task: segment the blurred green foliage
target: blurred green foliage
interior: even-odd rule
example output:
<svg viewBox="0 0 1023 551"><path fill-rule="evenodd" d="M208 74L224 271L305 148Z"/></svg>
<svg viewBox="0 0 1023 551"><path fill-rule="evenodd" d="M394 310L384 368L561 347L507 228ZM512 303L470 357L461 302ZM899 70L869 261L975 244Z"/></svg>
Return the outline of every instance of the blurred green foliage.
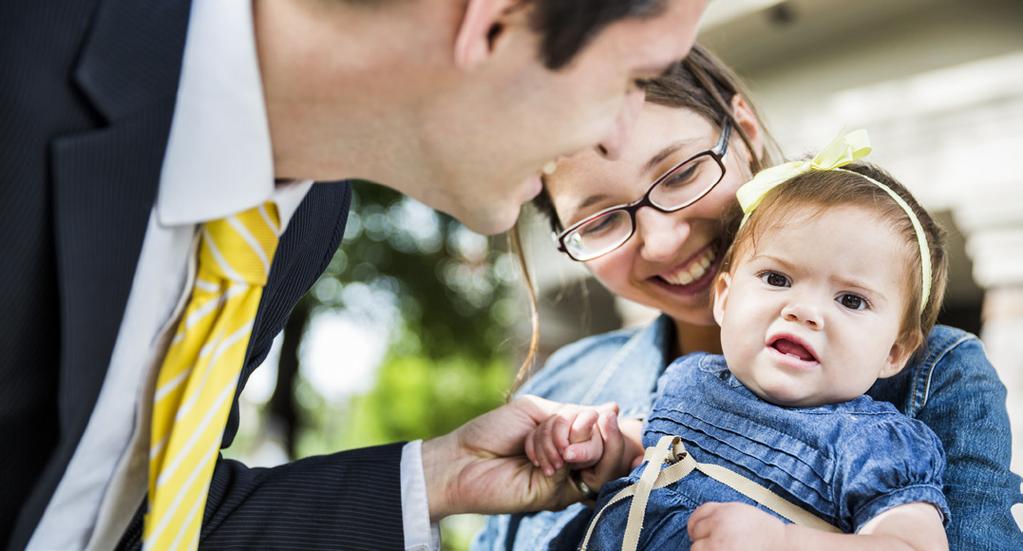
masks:
<svg viewBox="0 0 1023 551"><path fill-rule="evenodd" d="M375 387L367 395L355 396L345 404L329 404L316 396L316 390L300 377L296 390L300 405L309 406L303 414L306 429L299 434L298 456L385 442L429 437L445 433L471 418L502 403L514 369L512 358L523 349L510 335L519 314L512 285L517 283L517 268L502 243L473 233L455 220L384 187L358 181L354 186L353 203L343 244L308 297L311 317L324 310L347 310L373 318L380 309L380 301L390 302L399 314L392 327L391 344L379 368ZM345 291L369 288L372 300ZM343 359L338 359L338 369L344 369ZM337 417L347 420L339 428Z"/></svg>
<svg viewBox="0 0 1023 551"><path fill-rule="evenodd" d="M503 402L519 355L526 348L522 338L512 338L514 325L529 306L516 302L517 266L501 240L492 241L470 231L456 221L384 187L358 181L354 186L354 196L344 241L325 272L293 314L300 317L286 328L276 393L263 417L274 417L273 426L284 426L297 457L329 453L339 450L440 435ZM324 312L344 312L388 333L390 344L376 373L376 382L369 392L340 401L330 399L303 374L299 361L299 340L308 334L309 320ZM444 549L466 549L480 520L462 517L443 524ZM239 434L238 444L258 446L260 435ZM345 358L336 358L338 371L344 375ZM231 455L244 456L244 452L233 449ZM298 376L281 377L288 370Z"/></svg>
<svg viewBox="0 0 1023 551"><path fill-rule="evenodd" d="M435 211L388 188L367 183L357 183L343 243L314 289L313 297L319 307L347 308L343 289L356 282L387 292L397 301L406 335L396 341L399 346L418 341L410 352L430 358L462 356L486 363L498 356L506 356L509 331L521 313L510 287L517 282L517 266L506 250L503 238L489 239L472 232L451 217Z"/></svg>
<svg viewBox="0 0 1023 551"><path fill-rule="evenodd" d="M456 428L467 420L502 403L510 381L510 362L497 358L482 362L467 355L453 355L443 358L431 359L398 346L390 352L378 369L376 386L366 394L354 397L345 404L330 404L318 397L306 380L299 384L300 403L313 405L307 411L309 429L300 433L298 455L305 456L332 452L336 450L437 436Z"/></svg>

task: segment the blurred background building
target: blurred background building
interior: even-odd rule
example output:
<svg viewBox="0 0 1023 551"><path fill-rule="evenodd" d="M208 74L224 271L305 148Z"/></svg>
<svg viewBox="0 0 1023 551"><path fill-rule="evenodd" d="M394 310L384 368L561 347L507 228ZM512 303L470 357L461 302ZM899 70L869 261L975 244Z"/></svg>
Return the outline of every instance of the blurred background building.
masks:
<svg viewBox="0 0 1023 551"><path fill-rule="evenodd" d="M1023 3L1016 0L717 0L710 3L699 38L749 82L752 96L786 154L794 157L818 148L842 129L867 128L875 149L871 158L892 171L950 229L951 280L942 321L980 334L992 361L1009 390L1008 406L1014 429L1014 471L1023 473L1023 171L1016 163L1023 159ZM374 186L361 185L343 246L326 274L296 312L263 370L259 369L245 391L243 431L229 453L254 464L271 465L293 458L382 442L436 435L501 402L528 341L528 311L514 262L502 239L488 241L421 205ZM649 321L655 312L611 297L580 266L565 260L554 249L544 222L527 217L526 247L541 296L541 356L581 336ZM445 526L445 548L464 549L479 520L457 517Z"/></svg>

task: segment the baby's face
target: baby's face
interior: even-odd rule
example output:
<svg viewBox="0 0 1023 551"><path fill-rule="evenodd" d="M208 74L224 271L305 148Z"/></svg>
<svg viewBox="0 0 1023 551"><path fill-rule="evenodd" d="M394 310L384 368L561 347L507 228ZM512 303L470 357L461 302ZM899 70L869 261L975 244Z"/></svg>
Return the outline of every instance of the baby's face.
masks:
<svg viewBox="0 0 1023 551"><path fill-rule="evenodd" d="M878 378L894 375L903 367L911 351L898 341L902 318L906 305L906 278L920 275L906 273L908 249L902 238L868 209L842 206L830 209L818 216L810 216L810 209L796 210L781 225L767 229L758 237L755 250L748 245L735 259L732 270L719 281L715 290L715 317L720 325L724 355L735 377L764 400L787 406L809 406L846 401L864 394Z"/></svg>

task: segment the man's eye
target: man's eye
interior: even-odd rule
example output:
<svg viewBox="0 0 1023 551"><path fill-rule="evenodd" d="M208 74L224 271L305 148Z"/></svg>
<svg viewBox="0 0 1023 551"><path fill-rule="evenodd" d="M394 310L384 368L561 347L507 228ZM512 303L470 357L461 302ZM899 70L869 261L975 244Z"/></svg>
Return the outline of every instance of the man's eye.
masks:
<svg viewBox="0 0 1023 551"><path fill-rule="evenodd" d="M770 286L777 287L789 287L791 284L788 277L779 273L771 271L766 271L758 274L759 279Z"/></svg>
<svg viewBox="0 0 1023 551"><path fill-rule="evenodd" d="M843 306L852 310L863 310L868 307L868 303L864 298L854 294L848 293L842 293L836 300Z"/></svg>

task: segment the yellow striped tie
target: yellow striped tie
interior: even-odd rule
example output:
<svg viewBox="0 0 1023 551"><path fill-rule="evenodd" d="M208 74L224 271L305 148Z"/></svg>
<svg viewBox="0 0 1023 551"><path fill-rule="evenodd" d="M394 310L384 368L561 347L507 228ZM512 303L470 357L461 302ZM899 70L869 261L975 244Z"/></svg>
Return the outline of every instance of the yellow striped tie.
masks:
<svg viewBox="0 0 1023 551"><path fill-rule="evenodd" d="M145 519L143 539L145 549L196 549L210 481L258 306L278 241L280 225L276 207L269 203L229 217L204 224L201 230L197 276L189 302L180 320L159 373L154 397L149 470L149 507Z"/></svg>

